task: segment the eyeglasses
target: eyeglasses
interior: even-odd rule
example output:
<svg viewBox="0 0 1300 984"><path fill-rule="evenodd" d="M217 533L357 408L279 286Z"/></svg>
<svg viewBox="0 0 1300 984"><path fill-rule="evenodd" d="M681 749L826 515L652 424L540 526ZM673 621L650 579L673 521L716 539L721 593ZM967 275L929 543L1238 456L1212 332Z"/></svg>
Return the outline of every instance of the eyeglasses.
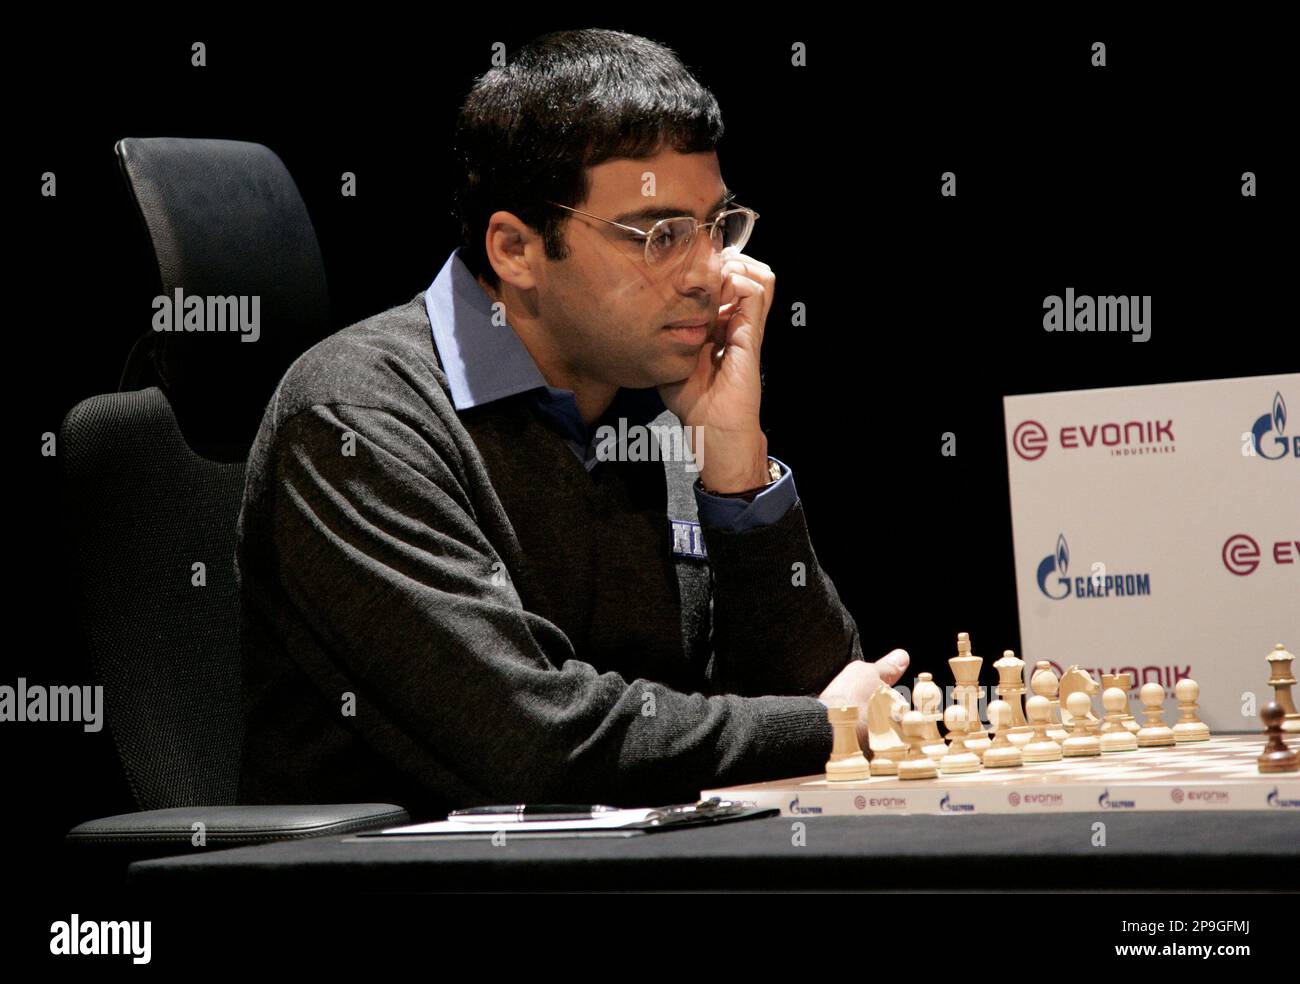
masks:
<svg viewBox="0 0 1300 984"><path fill-rule="evenodd" d="M733 246L739 253L749 240L759 215L751 209L739 207L720 212L711 222L701 223L693 215L660 219L648 232L551 201L545 200L549 204L602 221L645 240L645 261L649 267L664 268L688 254L697 230L702 227L708 228L713 250L720 251Z"/></svg>

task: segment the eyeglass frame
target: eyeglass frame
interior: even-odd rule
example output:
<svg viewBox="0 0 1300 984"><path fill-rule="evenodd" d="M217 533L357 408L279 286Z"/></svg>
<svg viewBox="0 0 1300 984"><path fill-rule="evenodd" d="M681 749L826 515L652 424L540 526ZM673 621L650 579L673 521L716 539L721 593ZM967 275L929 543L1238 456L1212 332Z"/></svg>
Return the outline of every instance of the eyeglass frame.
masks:
<svg viewBox="0 0 1300 984"><path fill-rule="evenodd" d="M666 222L689 219L695 224L688 240L683 247L683 260L690 255L690 248L694 243L694 238L702 227L712 228L724 217L735 212L746 212L752 215L749 231L744 242L735 249L740 249L747 244L760 214L751 209L741 206L724 208L711 222L701 222L692 215L672 216L657 220L648 231L639 229L549 200L544 200L546 203L593 218L642 237L645 242L644 258L647 266L653 269L666 269L667 265L651 263L649 257L649 243L659 225ZM712 243L712 230L708 236Z"/></svg>

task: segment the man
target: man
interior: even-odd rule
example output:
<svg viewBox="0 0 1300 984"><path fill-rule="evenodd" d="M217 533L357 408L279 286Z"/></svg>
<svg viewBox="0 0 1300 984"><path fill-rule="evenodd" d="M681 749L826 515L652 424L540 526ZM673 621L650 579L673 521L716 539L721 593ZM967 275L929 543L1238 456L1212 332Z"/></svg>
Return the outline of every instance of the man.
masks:
<svg viewBox="0 0 1300 984"><path fill-rule="evenodd" d="M714 149L723 129L716 101L665 47L624 33L590 30L544 35L477 81L460 112L456 145L465 176L456 198L464 239L423 294L326 338L291 365L271 401L252 449L239 531L246 732L240 802L395 801L420 817L475 804L542 800L644 805L695 798L702 787L822 771L832 744L825 700L858 703L901 676L908 656L898 649L876 664L863 662L856 626L815 557L790 468L769 458L760 422L759 352L775 286L771 268L741 252L754 217L728 195ZM683 425L694 455L675 455L663 435Z"/></svg>

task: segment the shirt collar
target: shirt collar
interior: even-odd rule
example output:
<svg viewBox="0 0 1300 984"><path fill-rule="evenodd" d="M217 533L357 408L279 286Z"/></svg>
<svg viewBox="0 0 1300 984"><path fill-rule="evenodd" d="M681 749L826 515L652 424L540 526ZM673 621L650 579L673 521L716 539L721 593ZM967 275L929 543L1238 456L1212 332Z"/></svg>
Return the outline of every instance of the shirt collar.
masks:
<svg viewBox="0 0 1300 984"><path fill-rule="evenodd" d="M537 402L544 407L550 407L579 428L581 424L573 391L549 386L524 344L509 324L493 322L492 300L460 257L461 246L454 249L425 293L425 305L438 355L449 384L453 405L459 411L482 405L526 391L537 390ZM629 425L647 423L663 413L666 408L656 388L620 389L603 419L627 418Z"/></svg>

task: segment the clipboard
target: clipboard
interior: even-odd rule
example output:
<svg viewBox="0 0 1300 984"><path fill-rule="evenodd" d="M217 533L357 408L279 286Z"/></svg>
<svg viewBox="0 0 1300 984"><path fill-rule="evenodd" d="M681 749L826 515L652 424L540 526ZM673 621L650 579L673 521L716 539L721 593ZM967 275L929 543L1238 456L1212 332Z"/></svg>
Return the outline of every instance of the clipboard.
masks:
<svg viewBox="0 0 1300 984"><path fill-rule="evenodd" d="M781 811L775 807L757 808L717 797L695 802L644 809L622 810L597 818L554 821L442 821L406 825L375 831L361 832L344 839L348 841L373 840L442 840L465 841L505 839L544 839L598 837L631 837L668 830L683 829L778 815Z"/></svg>

